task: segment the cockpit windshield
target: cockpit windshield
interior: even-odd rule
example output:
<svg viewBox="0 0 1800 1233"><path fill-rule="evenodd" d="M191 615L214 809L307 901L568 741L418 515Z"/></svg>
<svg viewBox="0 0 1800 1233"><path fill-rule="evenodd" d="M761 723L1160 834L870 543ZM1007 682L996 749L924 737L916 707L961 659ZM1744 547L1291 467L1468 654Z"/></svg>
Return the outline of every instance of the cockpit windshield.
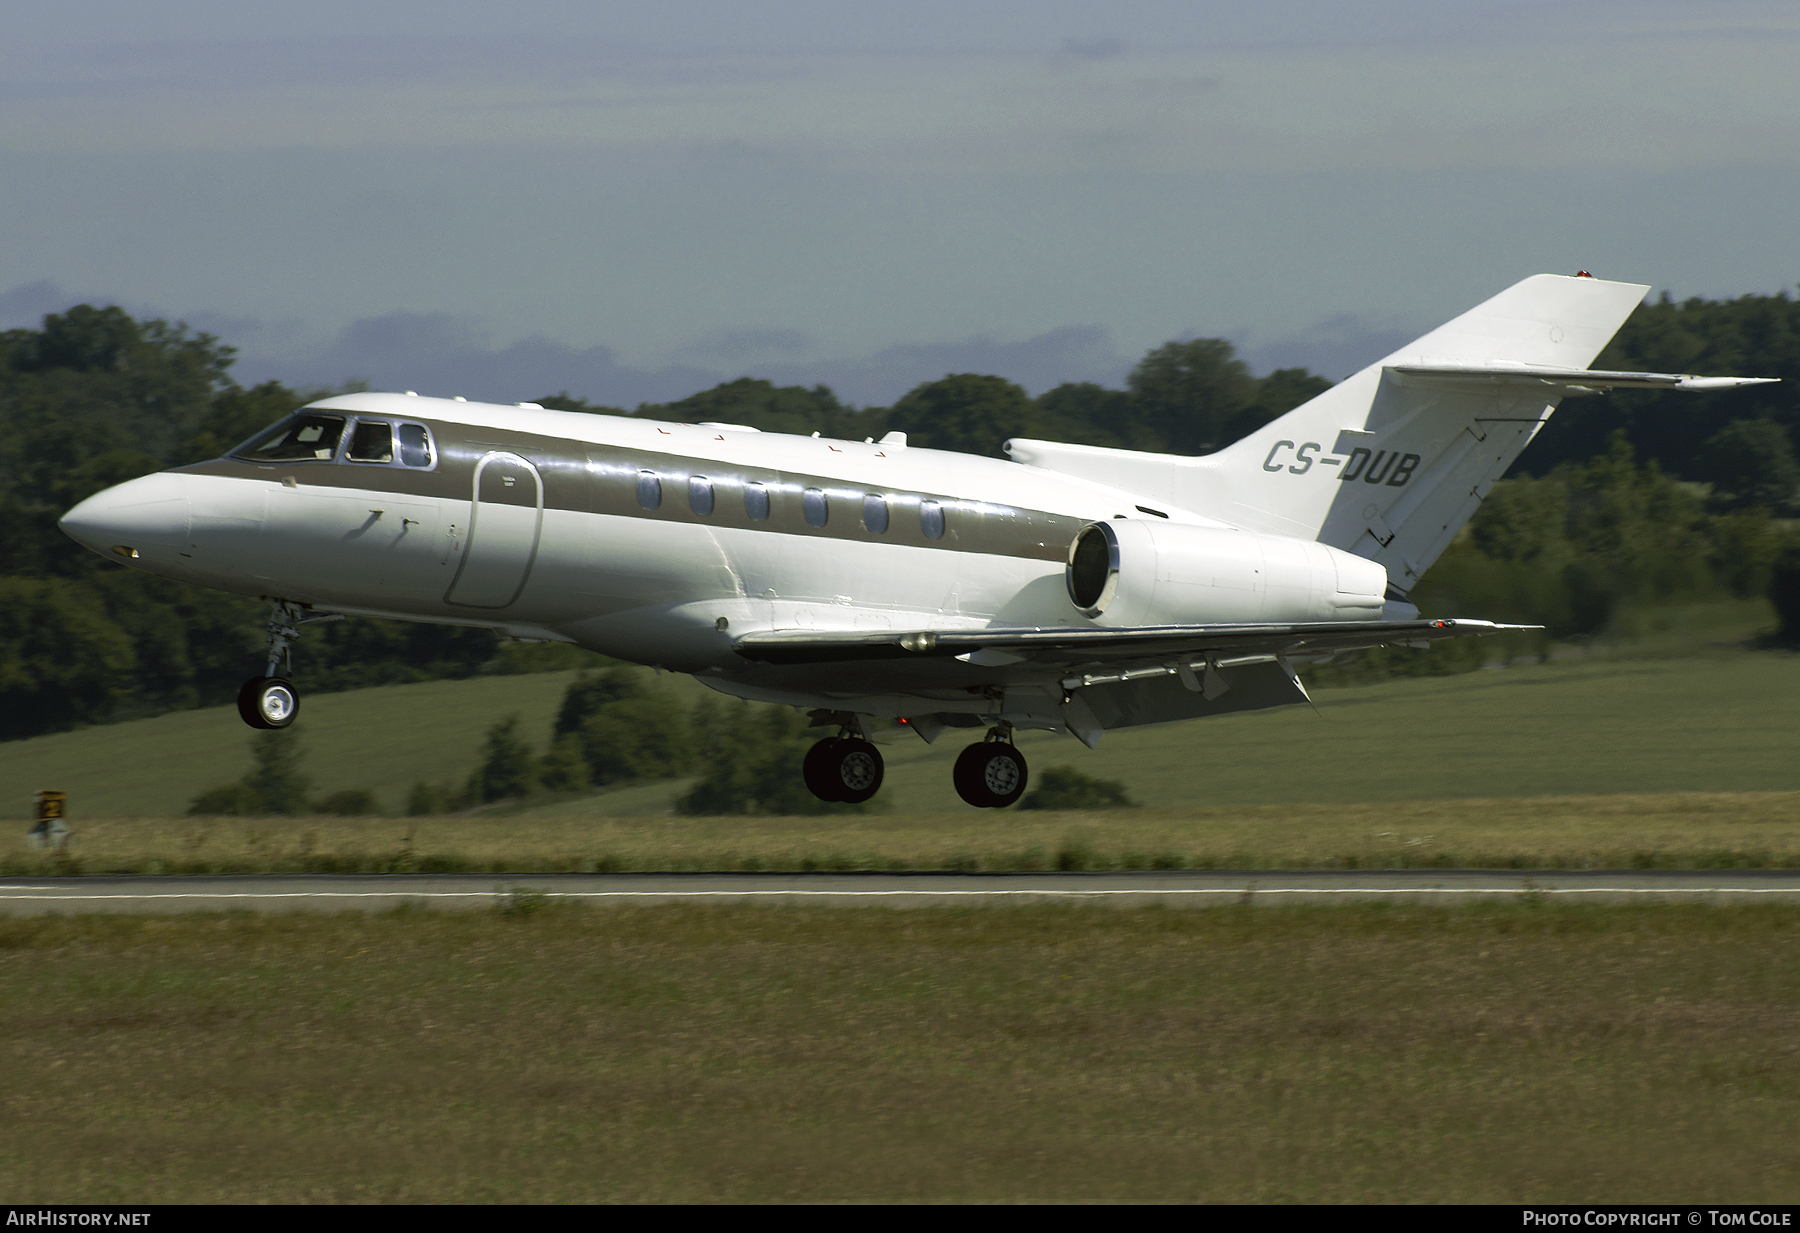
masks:
<svg viewBox="0 0 1800 1233"><path fill-rule="evenodd" d="M302 412L282 421L234 452L233 457L255 462L314 461L329 461L333 458L346 421L342 416Z"/></svg>

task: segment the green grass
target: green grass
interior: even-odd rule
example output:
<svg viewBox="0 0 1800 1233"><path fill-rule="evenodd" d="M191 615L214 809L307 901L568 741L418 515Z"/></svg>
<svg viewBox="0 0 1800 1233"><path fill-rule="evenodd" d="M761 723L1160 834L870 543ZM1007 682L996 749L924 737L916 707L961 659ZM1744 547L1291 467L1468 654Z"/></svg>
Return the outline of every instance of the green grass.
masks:
<svg viewBox="0 0 1800 1233"><path fill-rule="evenodd" d="M1095 752L1066 737L1026 733L1019 742L1034 766L1067 765L1119 781L1147 808L1176 808L1676 792L1776 792L1800 789L1800 654L1691 649L1680 658L1552 663L1318 691L1317 706L1110 732ZM461 783L492 722L516 710L541 751L570 673L548 673L380 688L306 699L302 728L308 768L320 793L366 787L395 812L416 780ZM250 735L230 709L184 713L0 745L0 776L12 817L28 818L35 789L55 786L69 791L72 818L180 815L197 792L240 776L248 767ZM969 810L953 795L949 766L968 737L947 732L933 748L898 730L882 737L889 775L880 799L894 815L957 813L978 830L1016 820ZM544 804L526 815L586 819L667 813L686 782L674 779ZM684 706L703 691L687 678L662 679Z"/></svg>
<svg viewBox="0 0 1800 1233"><path fill-rule="evenodd" d="M1168 1202L1791 1203L1800 1198L1800 911L1790 907L1400 906L1169 911L1030 908L909 911L727 907L600 910L518 903L509 911L348 916L39 917L0 921L0 1105L15 1132L0 1157L0 1187L14 1203L351 1202Z"/></svg>
<svg viewBox="0 0 1800 1233"><path fill-rule="evenodd" d="M401 809L407 792L418 779L462 782L491 724L517 710L534 730L546 737L564 691L576 672L559 672L430 682L305 697L299 722L307 770L320 794L350 788L372 788L387 808ZM251 734L232 706L172 713L148 719L0 744L0 782L8 787L7 812L29 818L36 789L68 790L73 816L181 815L198 792L236 779L251 768Z"/></svg>
<svg viewBox="0 0 1800 1233"><path fill-rule="evenodd" d="M743 870L998 870L1200 868L1800 868L1800 792L1781 793L1685 793L1103 811L751 817L589 816L541 811L505 818L477 815L418 818L106 818L83 821L75 848L65 854L28 850L21 827L0 841L0 874L30 876L164 873L581 872Z"/></svg>

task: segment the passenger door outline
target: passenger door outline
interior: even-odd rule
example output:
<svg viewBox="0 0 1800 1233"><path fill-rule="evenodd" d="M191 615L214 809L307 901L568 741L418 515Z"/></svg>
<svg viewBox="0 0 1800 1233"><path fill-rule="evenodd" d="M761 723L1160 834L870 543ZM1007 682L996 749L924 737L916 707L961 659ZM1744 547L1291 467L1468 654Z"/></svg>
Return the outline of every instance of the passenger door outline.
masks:
<svg viewBox="0 0 1800 1233"><path fill-rule="evenodd" d="M518 599L528 581L541 539L544 498L542 478L535 466L517 454L497 450L484 456L476 465L473 477L469 528L456 574L445 594L445 602L465 607L496 609L508 607ZM531 488L530 505L502 499L528 478ZM484 480L489 490L484 501Z"/></svg>

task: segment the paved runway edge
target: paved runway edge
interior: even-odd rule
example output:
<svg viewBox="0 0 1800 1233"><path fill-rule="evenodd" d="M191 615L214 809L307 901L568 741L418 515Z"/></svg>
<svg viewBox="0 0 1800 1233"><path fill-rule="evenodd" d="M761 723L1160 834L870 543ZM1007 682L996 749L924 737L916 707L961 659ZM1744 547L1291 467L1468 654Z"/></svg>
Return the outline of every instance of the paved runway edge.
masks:
<svg viewBox="0 0 1800 1233"><path fill-rule="evenodd" d="M0 913L17 916L51 913L168 913L206 911L383 911L410 904L451 910L496 907L521 896L613 906L709 902L753 902L794 905L915 907L1051 903L1127 906L1205 907L1218 904L1381 901L1468 903L1537 897L1593 902L1800 902L1800 870L1610 871L1359 870L1353 871L1240 870L1137 873L944 874L847 874L261 875L186 877L98 877L74 879L0 879Z"/></svg>

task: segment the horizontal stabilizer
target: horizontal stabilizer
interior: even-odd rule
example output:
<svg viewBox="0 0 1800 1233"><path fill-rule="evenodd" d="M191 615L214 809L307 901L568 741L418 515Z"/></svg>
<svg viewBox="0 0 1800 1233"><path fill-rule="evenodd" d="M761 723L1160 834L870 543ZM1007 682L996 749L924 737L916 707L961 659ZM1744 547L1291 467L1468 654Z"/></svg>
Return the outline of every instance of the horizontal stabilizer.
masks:
<svg viewBox="0 0 1800 1233"><path fill-rule="evenodd" d="M1002 664L1028 661L1048 665L1158 663L1179 659L1304 657L1388 645L1420 644L1443 639L1542 628L1465 619L1116 628L996 628L977 630L896 632L780 630L748 634L733 642L735 652L748 660L776 664L821 663L921 657L973 658L974 663Z"/></svg>
<svg viewBox="0 0 1800 1233"><path fill-rule="evenodd" d="M1665 389L1704 391L1780 382L1780 378L1705 377L1683 374L1605 371L1541 366L1493 365L1402 364L1386 366L1386 371L1410 380L1419 380L1551 387L1563 392L1620 388Z"/></svg>

